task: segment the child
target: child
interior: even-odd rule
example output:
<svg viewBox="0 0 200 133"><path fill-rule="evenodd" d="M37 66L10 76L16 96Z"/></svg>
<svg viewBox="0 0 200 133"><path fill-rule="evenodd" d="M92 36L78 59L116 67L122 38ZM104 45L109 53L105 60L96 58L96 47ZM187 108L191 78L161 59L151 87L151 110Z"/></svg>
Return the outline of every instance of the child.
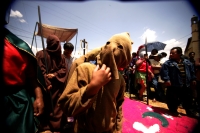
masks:
<svg viewBox="0 0 200 133"><path fill-rule="evenodd" d="M104 47L102 47L100 53L96 57L97 65L86 62L79 65L74 71L63 93L60 98L58 103L62 108L64 112L69 116L75 117L76 119L74 131L79 133L98 132L121 132L122 128L122 104L124 100L124 92L126 88L124 79L122 75L118 71L119 68L124 68L130 63L131 57L131 48L133 43L130 38L129 33L126 32L124 33L117 34L111 37Z"/></svg>

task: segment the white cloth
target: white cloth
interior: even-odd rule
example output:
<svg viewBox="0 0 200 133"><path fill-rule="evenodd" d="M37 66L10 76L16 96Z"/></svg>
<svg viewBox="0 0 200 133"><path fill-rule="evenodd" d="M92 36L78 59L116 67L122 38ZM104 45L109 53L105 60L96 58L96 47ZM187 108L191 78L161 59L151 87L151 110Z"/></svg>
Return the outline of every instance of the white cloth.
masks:
<svg viewBox="0 0 200 133"><path fill-rule="evenodd" d="M67 75L69 73L72 63L76 58L71 56L69 57L71 58L66 58L65 56L67 68Z"/></svg>
<svg viewBox="0 0 200 133"><path fill-rule="evenodd" d="M161 67L161 66L160 62L157 61L153 59L148 60L151 62L151 66L154 67ZM153 70L153 73L156 74L160 73L160 70Z"/></svg>
<svg viewBox="0 0 200 133"><path fill-rule="evenodd" d="M160 63L161 65L166 61L169 59L165 57L163 57L162 59L161 57Z"/></svg>

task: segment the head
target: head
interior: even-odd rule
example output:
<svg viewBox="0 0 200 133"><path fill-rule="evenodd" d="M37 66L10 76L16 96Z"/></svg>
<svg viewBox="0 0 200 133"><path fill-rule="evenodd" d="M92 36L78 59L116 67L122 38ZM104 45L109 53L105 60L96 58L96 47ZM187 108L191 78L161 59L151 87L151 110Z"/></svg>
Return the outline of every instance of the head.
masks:
<svg viewBox="0 0 200 133"><path fill-rule="evenodd" d="M72 52L73 52L74 48L74 45L72 43L68 42L69 43L65 43L63 46L64 52L63 53L66 57L70 57Z"/></svg>
<svg viewBox="0 0 200 133"><path fill-rule="evenodd" d="M129 33L125 32L122 33L113 35L109 40L103 48L102 46L102 52L100 54L101 60L102 58L102 63L106 64L107 65L111 63L111 62L107 59L112 58L112 61L113 59L117 67L118 68L124 68L130 63L131 59L131 55L132 45L133 43L130 37ZM112 65L114 65L113 63ZM109 67L111 67L110 65Z"/></svg>
<svg viewBox="0 0 200 133"><path fill-rule="evenodd" d="M169 58L175 60L177 60L181 58L182 54L182 48L180 47L174 47L170 50L170 54Z"/></svg>
<svg viewBox="0 0 200 133"><path fill-rule="evenodd" d="M157 53L158 54L153 55L153 58L154 60L159 62L161 58L162 55Z"/></svg>
<svg viewBox="0 0 200 133"><path fill-rule="evenodd" d="M189 58L193 58L193 60L195 56L195 52L190 52L189 54Z"/></svg>
<svg viewBox="0 0 200 133"><path fill-rule="evenodd" d="M137 55L137 53L135 52L132 53L132 58L135 58Z"/></svg>
<svg viewBox="0 0 200 133"><path fill-rule="evenodd" d="M163 52L160 53L162 58L167 56L167 53Z"/></svg>
<svg viewBox="0 0 200 133"><path fill-rule="evenodd" d="M154 55L158 53L158 50L156 49L152 49L151 54L152 55Z"/></svg>
<svg viewBox="0 0 200 133"><path fill-rule="evenodd" d="M59 38L55 35L51 34L53 35L49 35L46 40L47 45L46 50L47 50L49 54L60 55L61 55L61 49L60 42Z"/></svg>
<svg viewBox="0 0 200 133"><path fill-rule="evenodd" d="M147 55L145 51L142 51L139 55L140 58L143 58L148 59L148 53Z"/></svg>

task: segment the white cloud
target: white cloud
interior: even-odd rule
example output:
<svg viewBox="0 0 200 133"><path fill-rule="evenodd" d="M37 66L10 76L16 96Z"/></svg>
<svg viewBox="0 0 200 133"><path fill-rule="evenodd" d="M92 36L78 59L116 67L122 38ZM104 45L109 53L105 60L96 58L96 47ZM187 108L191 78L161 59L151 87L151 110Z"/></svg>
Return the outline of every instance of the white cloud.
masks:
<svg viewBox="0 0 200 133"><path fill-rule="evenodd" d="M22 23L26 23L27 22L23 19L20 19L18 20Z"/></svg>
<svg viewBox="0 0 200 133"><path fill-rule="evenodd" d="M166 33L164 32L166 31L162 31L162 34Z"/></svg>
<svg viewBox="0 0 200 133"><path fill-rule="evenodd" d="M11 11L10 16L13 17L22 18L23 16L20 12L16 10L17 11L13 11L11 8Z"/></svg>
<svg viewBox="0 0 200 133"><path fill-rule="evenodd" d="M26 20L23 19L23 15L18 11L16 11L18 10L14 11L11 9L10 17L12 17L16 18L22 23L26 23Z"/></svg>
<svg viewBox="0 0 200 133"><path fill-rule="evenodd" d="M169 57L170 51L173 47L177 47L177 46L182 48L183 53L185 49L185 46L183 46L183 43L179 41L178 41L175 39L172 39L162 42L166 44L166 46L164 50L160 50L159 53L164 52L168 53L167 54L167 59Z"/></svg>
<svg viewBox="0 0 200 133"><path fill-rule="evenodd" d="M155 31L149 29L145 29L147 30L140 36L140 40L141 38L142 42L145 42L145 38L147 38L147 42L151 42L156 41L157 36Z"/></svg>

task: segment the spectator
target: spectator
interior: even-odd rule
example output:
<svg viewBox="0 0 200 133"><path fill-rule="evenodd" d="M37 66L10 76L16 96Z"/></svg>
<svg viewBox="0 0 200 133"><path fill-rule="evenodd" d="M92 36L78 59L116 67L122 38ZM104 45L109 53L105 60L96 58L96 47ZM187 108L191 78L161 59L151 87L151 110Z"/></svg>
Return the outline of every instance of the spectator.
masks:
<svg viewBox="0 0 200 133"><path fill-rule="evenodd" d="M153 56L153 59L150 60L151 64L152 71L154 75L154 78L152 78L152 84L155 90L156 97L152 100L155 102L156 100L163 101L164 101L164 93L161 87L161 86L158 81L159 79L161 66L160 61L161 56L160 54L151 55Z"/></svg>
<svg viewBox="0 0 200 133"><path fill-rule="evenodd" d="M3 18L10 17L6 15L7 9L12 2L12 0L8 0L0 4L2 10L1 13L1 34L2 48L1 55L2 53L1 59L2 63L1 70L1 75L3 79L3 84L1 84L0 102L1 106L1 116L0 114L1 123L0 124L1 132L16 133L35 133L37 130L37 126L36 121L38 116L40 116L43 112L44 103L43 102L43 92L42 94L43 88L42 81L38 79L37 74L39 75L40 73L37 69L37 61L32 51L27 43L21 39L4 27L8 22Z"/></svg>
<svg viewBox="0 0 200 133"><path fill-rule="evenodd" d="M164 62L168 60L167 55L167 53L163 52L159 53L161 54L160 64L162 65Z"/></svg>
<svg viewBox="0 0 200 133"><path fill-rule="evenodd" d="M66 121L66 117L62 118L63 112L59 106L57 106L57 102L64 89L64 83L66 79L66 72L67 74L66 66L66 62L64 57L61 52L61 48L60 41L58 37L54 35L49 35L46 41L47 45L46 49L44 51L42 50L37 52L36 55L39 65L43 73L44 78L45 78L47 89L50 93L50 97L46 98L45 101L45 113L40 118L40 132L60 132L64 129L63 128L61 124L62 120L65 122ZM53 108L52 106L50 101L53 101ZM45 61L46 59L47 65L46 67ZM46 54L46 56L43 55Z"/></svg>
<svg viewBox="0 0 200 133"><path fill-rule="evenodd" d="M167 85L166 101L170 112L174 115L178 116L180 115L177 111L178 106L179 104L179 100L182 102L183 106L183 107L186 111L186 115L194 117L195 115L195 113L193 111L191 106L192 102L192 92L190 88L191 81L195 86L196 82L196 77L194 71L193 65L192 64L189 60L181 58L182 54L182 50L181 47L173 47L170 51L170 59L163 64L161 68L161 78L165 83L166 87Z"/></svg>
<svg viewBox="0 0 200 133"><path fill-rule="evenodd" d="M28 131L34 133L37 131L37 128L34 121L36 117L42 114L44 105L43 100L42 85L38 82L37 75L37 60L33 57L35 57L33 53L27 43L22 40L5 28L2 32L3 32L5 36L4 41L3 69L4 81L5 85L2 90L3 90L3 102L2 106L3 110L3 127L4 131L11 133L25 133ZM34 97L34 101L30 100Z"/></svg>
<svg viewBox="0 0 200 133"><path fill-rule="evenodd" d="M135 72L136 62L138 58L137 59L137 54L138 53L134 52L132 54L131 64L130 62L129 68L130 72L128 77L130 78L128 79L129 81L130 92L129 93L137 94L137 89L135 87Z"/></svg>
<svg viewBox="0 0 200 133"><path fill-rule="evenodd" d="M195 56L195 52L190 52L189 55L189 60L195 67L195 62L194 58Z"/></svg>
<svg viewBox="0 0 200 133"><path fill-rule="evenodd" d="M153 59L153 55L157 54L158 52L158 50L156 49L152 49L151 53L149 57L149 59Z"/></svg>
<svg viewBox="0 0 200 133"><path fill-rule="evenodd" d="M70 70L72 63L76 58L72 56L71 55L74 49L74 47L72 43L68 42L69 43L65 43L63 46L63 50L64 48L63 54L66 60L67 72L67 77Z"/></svg>
<svg viewBox="0 0 200 133"><path fill-rule="evenodd" d="M143 100L143 94L147 86L146 79L146 65L148 68L148 72L149 76L148 77L148 81L151 81L151 78L155 77L154 76L153 71L152 73L151 67L147 60L148 60L148 55L143 53L140 53L140 57L136 62L136 75L135 73L136 79L136 83L139 84L140 84L139 94L138 98L140 99L138 100Z"/></svg>
<svg viewBox="0 0 200 133"><path fill-rule="evenodd" d="M88 133L91 132L122 132L122 104L124 100L125 82L122 75L118 73L118 68L124 68L128 65L131 60L131 47L132 42L128 33L120 33L122 34L117 34L111 37L104 47L102 47L99 53L96 58L97 62L97 66L91 63L83 63L76 67L75 71L70 79L66 88L59 100L59 104L63 109L66 114L77 118L76 122L75 127L76 132Z"/></svg>

